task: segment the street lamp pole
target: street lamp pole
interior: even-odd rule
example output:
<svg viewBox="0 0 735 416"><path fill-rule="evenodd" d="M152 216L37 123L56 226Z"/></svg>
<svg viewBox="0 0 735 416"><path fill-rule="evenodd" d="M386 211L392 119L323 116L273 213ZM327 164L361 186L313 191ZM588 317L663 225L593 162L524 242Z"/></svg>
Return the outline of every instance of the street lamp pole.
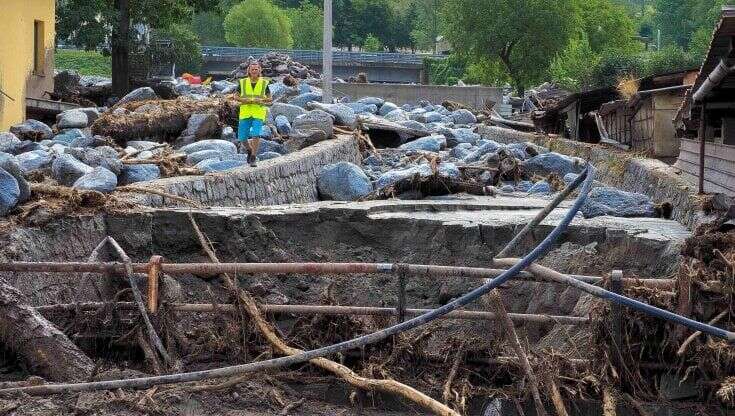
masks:
<svg viewBox="0 0 735 416"><path fill-rule="evenodd" d="M324 0L324 18L323 41L323 56L322 69L323 91L323 102L331 104L333 100L332 87L332 81L333 77L332 70L332 39L333 35L332 12L332 0Z"/></svg>

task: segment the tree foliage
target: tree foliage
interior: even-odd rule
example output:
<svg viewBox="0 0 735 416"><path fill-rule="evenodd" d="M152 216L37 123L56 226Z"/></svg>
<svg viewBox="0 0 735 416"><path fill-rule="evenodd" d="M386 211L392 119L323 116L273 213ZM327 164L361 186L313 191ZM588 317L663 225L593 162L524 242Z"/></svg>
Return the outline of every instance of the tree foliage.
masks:
<svg viewBox="0 0 735 416"><path fill-rule="evenodd" d="M226 45L225 35L223 23L224 23L224 16L217 10L213 10L211 11L201 12L194 15L191 24L192 28L198 37L200 44L210 46L222 46Z"/></svg>
<svg viewBox="0 0 735 416"><path fill-rule="evenodd" d="M200 71L203 60L202 52L198 37L189 26L182 24L172 24L167 29L155 31L154 37L158 39L164 39L171 42L170 46L154 51L158 58L165 62L171 62L175 63L177 73L189 72L196 73Z"/></svg>
<svg viewBox="0 0 735 416"><path fill-rule="evenodd" d="M323 12L321 8L305 0L303 0L298 8L288 9L288 14L291 20L292 26L292 36L295 49L321 49L323 38Z"/></svg>
<svg viewBox="0 0 735 416"><path fill-rule="evenodd" d="M248 0L231 7L224 20L225 38L230 44L245 47L282 48L290 48L294 45L291 33L291 22L285 12L267 0Z"/></svg>
<svg viewBox="0 0 735 416"><path fill-rule="evenodd" d="M411 0L412 13L415 13L414 25L412 26L411 35L412 40L419 49L436 52L436 39L441 34L442 20L441 12L446 0Z"/></svg>
<svg viewBox="0 0 735 416"><path fill-rule="evenodd" d="M565 48L579 23L576 0L500 0L492 2L481 0L456 0L445 3L446 20L446 36L457 51L471 55L478 59L498 59L503 65L519 93L532 83L539 81L547 72L549 64L556 54Z"/></svg>
<svg viewBox="0 0 735 416"><path fill-rule="evenodd" d="M586 32L581 31L578 36L573 37L565 49L553 59L549 69L549 73L552 79L560 86L571 91L578 91L591 88L594 83L593 78L593 73L599 62L600 58L592 49Z"/></svg>
<svg viewBox="0 0 735 416"><path fill-rule="evenodd" d="M378 52L383 50L383 45L380 40L375 36L369 33L365 40L363 46L363 50L367 52Z"/></svg>

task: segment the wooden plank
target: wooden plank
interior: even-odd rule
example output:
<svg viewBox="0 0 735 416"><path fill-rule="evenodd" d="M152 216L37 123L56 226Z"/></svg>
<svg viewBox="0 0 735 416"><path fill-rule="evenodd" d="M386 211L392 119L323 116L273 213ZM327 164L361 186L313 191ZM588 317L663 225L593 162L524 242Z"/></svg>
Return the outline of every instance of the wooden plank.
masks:
<svg viewBox="0 0 735 416"><path fill-rule="evenodd" d="M724 192L730 194L735 194L735 187L732 186L735 184L735 175L723 172L717 171L707 166L705 161L704 179L711 184L716 186ZM693 163L681 160L679 160L676 167L689 174L695 177L698 177L700 172L698 163Z"/></svg>
<svg viewBox="0 0 735 416"><path fill-rule="evenodd" d="M705 159L705 168L711 168L716 171L727 173L735 176L735 161L731 161L723 159L706 156ZM699 164L699 154L681 149L679 157L679 160L697 165Z"/></svg>

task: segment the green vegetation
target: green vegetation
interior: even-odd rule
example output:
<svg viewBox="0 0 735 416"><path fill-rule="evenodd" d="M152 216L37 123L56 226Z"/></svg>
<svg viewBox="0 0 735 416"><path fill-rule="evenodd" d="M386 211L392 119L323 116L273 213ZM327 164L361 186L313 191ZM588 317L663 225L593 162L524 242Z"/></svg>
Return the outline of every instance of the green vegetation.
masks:
<svg viewBox="0 0 735 416"><path fill-rule="evenodd" d="M171 46L152 51L152 54L156 56L164 62L174 62L178 73L186 72L197 73L200 71L203 60L201 45L199 44L198 37L187 25L181 24L173 24L167 29L155 31L154 39L158 39L171 41Z"/></svg>
<svg viewBox="0 0 735 416"><path fill-rule="evenodd" d="M363 46L363 50L367 52L376 52L383 51L383 46L380 40L375 36L369 33L365 40Z"/></svg>
<svg viewBox="0 0 735 416"><path fill-rule="evenodd" d="M268 0L250 0L234 5L224 18L225 39L230 43L237 46L276 48L291 48L294 42L291 33L291 22L285 12Z"/></svg>
<svg viewBox="0 0 735 416"><path fill-rule="evenodd" d="M299 49L321 49L323 40L323 22L324 16L321 8L306 1L302 1L298 8L287 9L292 25L292 35L294 42L294 48Z"/></svg>
<svg viewBox="0 0 735 416"><path fill-rule="evenodd" d="M55 60L56 68L60 70L74 70L83 75L90 75L111 77L111 60L109 56L104 56L100 53L95 51L65 50L59 48L55 53Z"/></svg>

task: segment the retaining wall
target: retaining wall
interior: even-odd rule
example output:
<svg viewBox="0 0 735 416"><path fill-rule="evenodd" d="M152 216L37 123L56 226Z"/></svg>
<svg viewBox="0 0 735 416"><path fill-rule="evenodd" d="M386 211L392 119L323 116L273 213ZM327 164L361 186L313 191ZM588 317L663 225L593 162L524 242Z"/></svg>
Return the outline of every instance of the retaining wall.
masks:
<svg viewBox="0 0 735 416"><path fill-rule="evenodd" d="M696 186L681 176L679 170L656 159L640 158L622 150L597 144L591 144L574 141L563 138L531 133L526 133L513 130L482 125L477 130L484 137L501 143L530 142L546 147L553 151L591 161L598 171L598 180L608 185L616 187L625 191L645 194L652 198L656 203L669 202L673 205L673 218L691 230L708 218L702 209Z"/></svg>
<svg viewBox="0 0 735 416"><path fill-rule="evenodd" d="M476 86L460 87L411 84L347 83L333 83L334 95L338 97L348 96L354 99L370 96L382 97L389 101L399 105L408 104L414 104L421 99L426 100L433 104L439 104L446 100L456 101L477 109L484 109L486 100L498 103L502 102L502 90L498 88Z"/></svg>
<svg viewBox="0 0 735 416"><path fill-rule="evenodd" d="M225 172L194 176L174 177L138 184L138 187L161 191L202 203L207 206L251 206L311 202L319 200L316 184L318 172L323 166L341 161L351 162L360 165L361 159L356 137L345 135L341 135L334 139L322 142L297 152L274 159L259 162L257 167L242 167ZM152 207L163 207L182 206L182 203L151 194L136 194L133 201Z"/></svg>

